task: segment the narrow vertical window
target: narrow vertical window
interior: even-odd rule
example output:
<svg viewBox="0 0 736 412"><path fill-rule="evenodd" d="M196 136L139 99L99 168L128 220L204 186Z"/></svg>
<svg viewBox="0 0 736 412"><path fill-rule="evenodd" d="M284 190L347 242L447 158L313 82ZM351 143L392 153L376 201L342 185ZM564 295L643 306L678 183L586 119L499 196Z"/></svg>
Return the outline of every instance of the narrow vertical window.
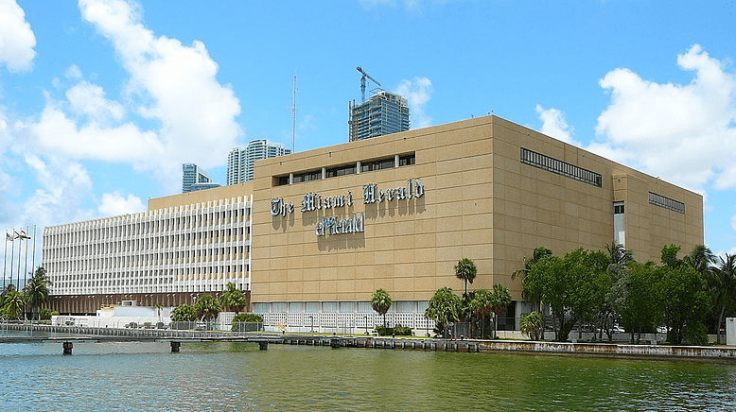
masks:
<svg viewBox="0 0 736 412"><path fill-rule="evenodd" d="M625 246L625 211L624 202L619 201L613 203L614 223L614 242L618 245Z"/></svg>

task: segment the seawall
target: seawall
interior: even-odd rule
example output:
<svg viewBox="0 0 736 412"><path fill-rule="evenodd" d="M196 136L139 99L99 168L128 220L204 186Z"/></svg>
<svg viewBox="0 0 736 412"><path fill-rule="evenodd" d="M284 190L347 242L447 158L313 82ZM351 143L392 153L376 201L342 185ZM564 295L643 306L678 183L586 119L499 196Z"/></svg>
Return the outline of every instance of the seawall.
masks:
<svg viewBox="0 0 736 412"><path fill-rule="evenodd" d="M109 328L75 327L16 324L1 324L0 330L39 332L55 335L56 339L63 340L63 336L81 335L91 337L95 336L118 337L128 340L139 338L150 340L230 340L237 341L238 337L263 338L268 337L270 342L284 344L342 347L356 347L382 349L402 349L467 352L508 352L537 353L630 358L694 359L726 361L731 362L736 361L736 347L728 346L681 346L646 344L637 345L621 343L580 343L512 340L462 340L419 338L400 338L365 336L286 335L274 333L237 333L214 331L140 330Z"/></svg>

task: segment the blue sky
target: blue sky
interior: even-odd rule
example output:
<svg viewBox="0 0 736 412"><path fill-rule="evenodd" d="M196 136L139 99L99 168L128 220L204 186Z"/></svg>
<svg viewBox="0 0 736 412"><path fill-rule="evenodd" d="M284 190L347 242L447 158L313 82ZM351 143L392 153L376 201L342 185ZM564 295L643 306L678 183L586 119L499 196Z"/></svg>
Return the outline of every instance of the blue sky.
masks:
<svg viewBox="0 0 736 412"><path fill-rule="evenodd" d="M360 65L386 89L400 93L410 101L413 129L457 121L491 112L705 195L706 244L714 251L736 253L736 5L734 1L676 2L652 0L527 1L497 0L368 0L252 2L238 1L53 1L0 0L0 229L39 228L83 220L143 211L149 198L180 193L181 163L194 162L206 169L217 182L224 183L227 151L263 137L292 147L292 79L297 76L296 152L346 142L348 101L360 99L360 75L355 68Z"/></svg>

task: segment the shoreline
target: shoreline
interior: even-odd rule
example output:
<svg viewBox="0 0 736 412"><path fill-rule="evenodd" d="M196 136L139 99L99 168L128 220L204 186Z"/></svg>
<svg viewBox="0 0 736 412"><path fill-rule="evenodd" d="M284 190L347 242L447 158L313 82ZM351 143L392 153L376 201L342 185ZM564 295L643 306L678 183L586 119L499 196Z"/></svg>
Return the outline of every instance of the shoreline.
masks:
<svg viewBox="0 0 736 412"><path fill-rule="evenodd" d="M298 345L387 349L399 349L487 353L500 352L534 354L578 355L615 358L676 360L703 360L727 362L736 362L736 346L684 346L652 344L560 342L515 340L499 340L445 339L414 337L408 338L399 338L373 336L288 335L269 332L250 332L244 333L211 331L137 330L114 328L95 328L87 327L17 324L2 323L0 330L39 332L87 337L91 341L105 336L109 340L121 339L127 341L137 339L166 341L187 340L218 341L231 341L252 339L256 337L268 337L271 343ZM63 340L63 336L58 336L55 340Z"/></svg>

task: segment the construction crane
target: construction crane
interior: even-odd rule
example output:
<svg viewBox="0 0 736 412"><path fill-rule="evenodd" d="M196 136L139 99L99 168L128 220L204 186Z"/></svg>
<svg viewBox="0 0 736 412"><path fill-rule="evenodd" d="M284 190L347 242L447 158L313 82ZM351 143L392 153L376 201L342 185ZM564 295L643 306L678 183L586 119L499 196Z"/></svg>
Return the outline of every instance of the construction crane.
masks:
<svg viewBox="0 0 736 412"><path fill-rule="evenodd" d="M359 66L356 70L362 74L361 79L361 84L362 102L365 102L366 79L369 79L374 82L377 86L381 86L381 84L369 75Z"/></svg>

